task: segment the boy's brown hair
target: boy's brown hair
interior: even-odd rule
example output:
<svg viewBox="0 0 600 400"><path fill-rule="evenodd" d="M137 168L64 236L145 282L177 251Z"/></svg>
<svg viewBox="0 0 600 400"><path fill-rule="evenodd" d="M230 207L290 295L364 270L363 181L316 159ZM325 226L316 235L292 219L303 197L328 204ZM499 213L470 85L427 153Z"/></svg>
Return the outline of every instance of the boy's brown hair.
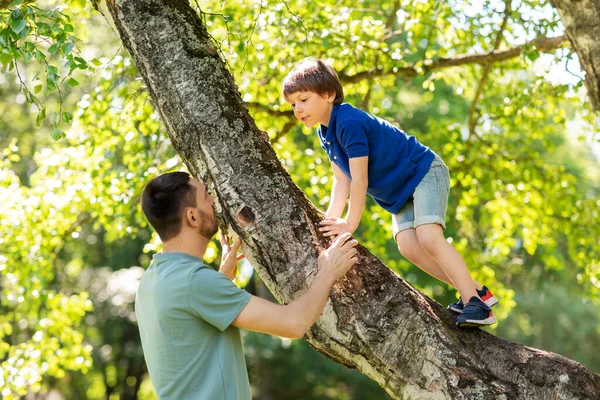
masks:
<svg viewBox="0 0 600 400"><path fill-rule="evenodd" d="M309 58L302 61L297 65L288 74L284 79L282 87L283 96L287 99L289 95L297 92L306 91L311 91L321 95L335 93L334 104L341 104L344 99L343 88L336 72L332 67L323 61L317 59Z"/></svg>

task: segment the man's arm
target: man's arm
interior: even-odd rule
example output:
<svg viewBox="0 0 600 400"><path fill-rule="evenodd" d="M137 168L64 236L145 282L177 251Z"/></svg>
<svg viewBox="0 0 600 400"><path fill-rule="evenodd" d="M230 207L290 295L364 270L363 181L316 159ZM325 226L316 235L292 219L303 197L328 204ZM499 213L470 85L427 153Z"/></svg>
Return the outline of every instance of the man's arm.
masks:
<svg viewBox="0 0 600 400"><path fill-rule="evenodd" d="M233 245L230 245L230 240L221 230L220 235L220 240L222 251L222 258L219 270L219 272L228 277L229 279L234 280L237 274L237 261L238 261L244 258L244 255L242 254L238 256L237 253L241 245L241 239L238 237L234 238Z"/></svg>
<svg viewBox="0 0 600 400"><path fill-rule="evenodd" d="M337 237L333 244L318 257L318 272L307 291L288 305L282 306L260 298L253 296L232 324L239 328L267 333L284 337L301 338L305 333L319 317L326 303L330 290L334 283L350 269L357 261L356 255L357 251L354 247L358 243L354 240L349 240L351 235L347 233Z"/></svg>
<svg viewBox="0 0 600 400"><path fill-rule="evenodd" d="M326 215L328 217L340 218L343 212L350 193L351 179L333 162L331 163L334 175L330 203Z"/></svg>

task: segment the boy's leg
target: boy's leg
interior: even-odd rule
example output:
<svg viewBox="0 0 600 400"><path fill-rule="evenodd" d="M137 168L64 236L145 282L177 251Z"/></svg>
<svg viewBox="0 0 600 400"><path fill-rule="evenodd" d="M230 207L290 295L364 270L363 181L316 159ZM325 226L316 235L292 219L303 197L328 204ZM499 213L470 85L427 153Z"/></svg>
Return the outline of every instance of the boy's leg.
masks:
<svg viewBox="0 0 600 400"><path fill-rule="evenodd" d="M417 226L416 231L417 238L421 246L440 266L444 271L448 278L452 281L462 297L466 301L472 297L479 297L476 291L476 286L470 274L463 258L453 246L444 238L442 226L434 223Z"/></svg>
<svg viewBox="0 0 600 400"><path fill-rule="evenodd" d="M476 290L483 287L475 282L470 275L465 262L461 256L445 238L443 234L450 184L450 179L448 169L441 159L436 156L427 173L416 188L413 194L413 204L414 222L417 238L421 246L440 266L458 291L466 303L472 296L479 297Z"/></svg>
<svg viewBox="0 0 600 400"><path fill-rule="evenodd" d="M416 232L414 228L409 228L398 233L395 238L400 252L404 257L424 271L435 278L448 284L454 286L452 282L441 267L436 260L431 257L421 246L417 238Z"/></svg>
<svg viewBox="0 0 600 400"><path fill-rule="evenodd" d="M441 267L422 247L418 241L414 227L415 220L414 205L413 199L409 199L399 212L392 216L392 221L394 238L402 255L425 272L431 275L437 279L450 285L456 287ZM479 290L483 287L474 281Z"/></svg>

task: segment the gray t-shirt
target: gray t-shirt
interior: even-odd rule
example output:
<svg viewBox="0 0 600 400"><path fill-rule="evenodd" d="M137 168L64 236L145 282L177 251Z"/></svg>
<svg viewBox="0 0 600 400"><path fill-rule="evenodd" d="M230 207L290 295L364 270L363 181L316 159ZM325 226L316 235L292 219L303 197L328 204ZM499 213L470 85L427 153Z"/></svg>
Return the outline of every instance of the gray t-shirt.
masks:
<svg viewBox="0 0 600 400"><path fill-rule="evenodd" d="M151 265L143 275L136 296L135 311L139 327L144 355L151 379L159 399L190 400L251 400L251 395L239 329L230 325L249 302L251 295L238 287L227 277L204 264L201 259L184 253L154 254Z"/></svg>

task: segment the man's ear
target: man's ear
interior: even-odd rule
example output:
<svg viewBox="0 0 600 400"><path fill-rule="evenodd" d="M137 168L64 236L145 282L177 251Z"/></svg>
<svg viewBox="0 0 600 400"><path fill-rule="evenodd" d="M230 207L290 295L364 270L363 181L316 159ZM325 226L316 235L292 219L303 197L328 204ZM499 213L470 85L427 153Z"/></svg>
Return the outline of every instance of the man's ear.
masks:
<svg viewBox="0 0 600 400"><path fill-rule="evenodd" d="M188 225L192 227L196 227L200 225L200 217L196 209L189 207L185 210L184 216L185 214L185 219Z"/></svg>

